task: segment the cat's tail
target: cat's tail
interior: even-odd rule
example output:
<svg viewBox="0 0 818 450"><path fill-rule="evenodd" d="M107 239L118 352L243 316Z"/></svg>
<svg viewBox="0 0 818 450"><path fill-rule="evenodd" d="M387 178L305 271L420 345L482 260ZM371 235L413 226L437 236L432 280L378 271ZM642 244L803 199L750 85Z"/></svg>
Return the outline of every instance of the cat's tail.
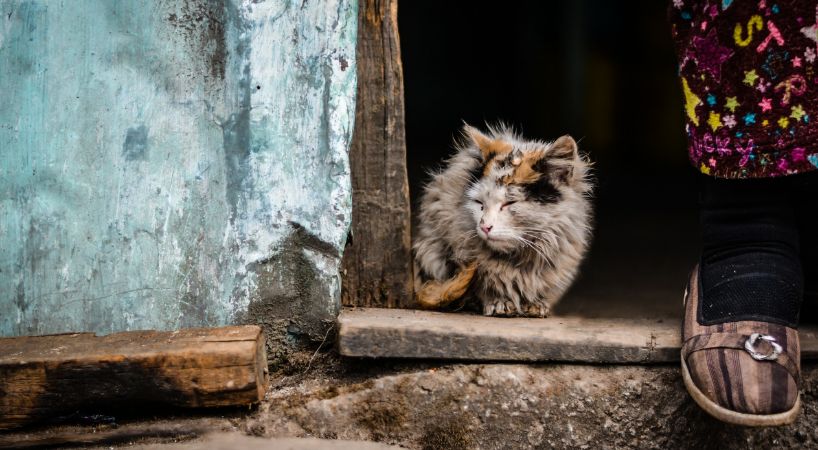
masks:
<svg viewBox="0 0 818 450"><path fill-rule="evenodd" d="M419 306L424 309L431 309L443 307L460 298L464 295L476 272L477 265L476 261L471 263L450 279L441 281L436 280L425 282L417 293L416 296Z"/></svg>

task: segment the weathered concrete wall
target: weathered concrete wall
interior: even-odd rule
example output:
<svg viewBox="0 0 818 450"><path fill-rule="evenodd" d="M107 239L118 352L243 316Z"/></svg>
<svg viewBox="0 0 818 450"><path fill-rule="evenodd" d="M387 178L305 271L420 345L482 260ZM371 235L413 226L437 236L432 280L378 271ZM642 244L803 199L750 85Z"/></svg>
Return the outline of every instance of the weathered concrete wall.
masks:
<svg viewBox="0 0 818 450"><path fill-rule="evenodd" d="M356 0L255 1L217 0L100 0L83 2L0 0L0 271L0 336L85 330L101 332L149 328L163 329L244 322L296 321L290 332L318 335L337 310L339 295L338 267L349 224L351 207L347 152L354 119Z"/></svg>

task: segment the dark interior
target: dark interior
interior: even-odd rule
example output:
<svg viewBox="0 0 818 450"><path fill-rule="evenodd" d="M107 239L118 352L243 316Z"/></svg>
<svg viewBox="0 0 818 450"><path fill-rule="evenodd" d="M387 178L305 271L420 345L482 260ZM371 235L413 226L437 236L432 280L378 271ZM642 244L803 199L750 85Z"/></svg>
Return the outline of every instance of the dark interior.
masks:
<svg viewBox="0 0 818 450"><path fill-rule="evenodd" d="M413 0L400 3L399 23L404 71L409 181L414 206L429 170L437 168L452 151L452 139L464 120L478 126L498 120L513 124L527 137L551 140L565 133L571 134L595 163L596 191L595 239L578 281L556 310L558 314L592 317L679 317L686 276L698 257L696 171L687 164L681 90L676 79L676 61L664 2L649 0L614 2L599 0L521 1L499 3L495 1L448 2Z"/></svg>

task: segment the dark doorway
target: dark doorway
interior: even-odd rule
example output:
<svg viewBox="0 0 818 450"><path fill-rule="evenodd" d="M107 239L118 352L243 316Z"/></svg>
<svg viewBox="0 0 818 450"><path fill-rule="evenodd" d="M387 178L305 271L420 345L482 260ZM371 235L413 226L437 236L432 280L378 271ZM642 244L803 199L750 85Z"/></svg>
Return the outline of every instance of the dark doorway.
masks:
<svg viewBox="0 0 818 450"><path fill-rule="evenodd" d="M676 317L681 313L681 299L688 271L696 261L698 250L695 173L687 161L683 126L682 97L676 76L676 62L666 15L666 3L651 0L620 2L597 0L523 1L499 3L495 1L445 2L426 0L408 0L400 3L399 22L404 70L409 182L414 203L430 169L435 169L452 150L452 138L464 120L480 127L487 121L503 120L518 127L527 138L553 139L569 132L594 161L597 181L595 239L579 279L557 310L558 314L594 317Z"/></svg>

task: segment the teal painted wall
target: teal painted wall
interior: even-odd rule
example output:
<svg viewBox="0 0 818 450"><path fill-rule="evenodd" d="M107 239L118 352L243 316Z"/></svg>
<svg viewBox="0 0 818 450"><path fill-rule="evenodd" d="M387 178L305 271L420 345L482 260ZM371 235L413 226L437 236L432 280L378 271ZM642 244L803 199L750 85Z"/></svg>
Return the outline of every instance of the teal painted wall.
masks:
<svg viewBox="0 0 818 450"><path fill-rule="evenodd" d="M337 313L339 293L338 267L351 216L350 178L347 152L354 119L356 0L252 1L60 0L0 0L0 307L0 335L23 335L85 330L105 333L133 329L167 329L246 322L288 324L290 332L317 335Z"/></svg>

